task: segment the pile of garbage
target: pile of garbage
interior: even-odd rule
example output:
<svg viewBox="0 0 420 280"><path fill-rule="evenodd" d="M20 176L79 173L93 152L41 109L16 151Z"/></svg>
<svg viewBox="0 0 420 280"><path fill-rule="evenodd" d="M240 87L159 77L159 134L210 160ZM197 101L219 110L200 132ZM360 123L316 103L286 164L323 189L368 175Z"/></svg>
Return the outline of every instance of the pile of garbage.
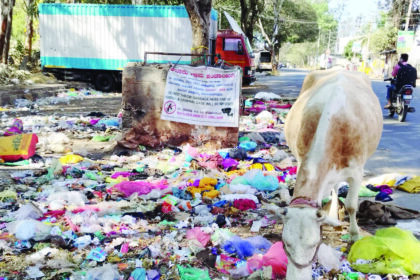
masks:
<svg viewBox="0 0 420 280"><path fill-rule="evenodd" d="M52 74L45 74L41 72L32 72L25 70L20 70L13 66L7 65L0 62L0 85L9 85L7 86L16 85L24 85L41 84L56 83L57 81Z"/></svg>
<svg viewBox="0 0 420 280"><path fill-rule="evenodd" d="M18 152L13 148L0 151L0 156L9 174L0 178L0 278L7 279L207 279L281 279L285 277L288 262L281 238L282 222L263 208L264 202L288 206L296 178L296 162L287 150L282 133L282 122L271 118L266 110L243 117L241 127L242 131L238 146L230 149L212 150L205 146L195 147L189 145L152 150L141 146L136 150L119 150L116 145L120 131L120 116L108 116L95 112L82 116L64 119L60 117L7 119L7 127L1 134L2 147L20 147ZM381 279L381 275L392 274L404 279L413 274L420 274L419 242L410 231L393 227L362 239L354 244L348 255L344 253L348 243L347 225L343 222L342 230L324 229L325 239L319 250L317 260L312 269L314 279ZM378 193L385 193L391 198L393 188L418 180L415 176L379 178L362 188L361 195L372 197L375 203L386 203ZM347 185L343 185L339 194L345 198ZM403 218L419 217L415 211L407 214ZM372 205L365 205L367 216ZM18 165L21 169L14 169L11 164ZM105 147L98 155L98 147Z"/></svg>

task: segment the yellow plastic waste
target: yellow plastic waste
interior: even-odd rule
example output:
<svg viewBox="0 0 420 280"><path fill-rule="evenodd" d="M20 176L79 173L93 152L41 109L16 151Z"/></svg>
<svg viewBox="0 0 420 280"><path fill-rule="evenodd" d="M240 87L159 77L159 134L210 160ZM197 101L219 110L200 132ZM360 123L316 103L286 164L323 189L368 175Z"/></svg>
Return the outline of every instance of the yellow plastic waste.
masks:
<svg viewBox="0 0 420 280"><path fill-rule="evenodd" d="M254 163L256 164L252 164L249 168L250 169L258 169L266 171L274 171L275 169L275 168L272 164L268 163Z"/></svg>
<svg viewBox="0 0 420 280"><path fill-rule="evenodd" d="M114 185L120 183L124 181L129 181L129 178L127 177L122 176L118 176L118 177L114 179L110 177L106 177L105 180L106 183L111 183L109 184Z"/></svg>
<svg viewBox="0 0 420 280"><path fill-rule="evenodd" d="M212 199L218 196L219 195L219 191L217 190L212 190L210 191L204 192L202 196L205 198L207 197L208 198Z"/></svg>
<svg viewBox="0 0 420 280"><path fill-rule="evenodd" d="M241 176L245 174L248 170L244 169L237 169L239 170L234 170L226 172L224 172L226 175L230 177L231 176L236 175Z"/></svg>
<svg viewBox="0 0 420 280"><path fill-rule="evenodd" d="M410 231L392 227L378 230L374 236L365 237L355 242L350 251L348 258L353 268L364 273L409 275L416 274L420 274L420 243ZM355 263L359 260L364 260L361 262Z"/></svg>
<svg viewBox="0 0 420 280"><path fill-rule="evenodd" d="M74 164L80 162L84 160L84 158L78 155L70 154L68 155L66 155L60 158L59 160L61 164Z"/></svg>
<svg viewBox="0 0 420 280"><path fill-rule="evenodd" d="M214 188L210 186L206 186L204 187L188 187L187 190L189 192L192 194L193 198L195 198L195 194L197 193L201 194L204 191L210 191L214 190Z"/></svg>
<svg viewBox="0 0 420 280"><path fill-rule="evenodd" d="M206 177L205 177L200 180L199 186L202 187L210 185L211 186L215 186L217 183L217 179Z"/></svg>
<svg viewBox="0 0 420 280"><path fill-rule="evenodd" d="M410 193L416 193L420 192L420 176L416 176L410 180L407 181L403 184L397 187L399 189L406 191Z"/></svg>

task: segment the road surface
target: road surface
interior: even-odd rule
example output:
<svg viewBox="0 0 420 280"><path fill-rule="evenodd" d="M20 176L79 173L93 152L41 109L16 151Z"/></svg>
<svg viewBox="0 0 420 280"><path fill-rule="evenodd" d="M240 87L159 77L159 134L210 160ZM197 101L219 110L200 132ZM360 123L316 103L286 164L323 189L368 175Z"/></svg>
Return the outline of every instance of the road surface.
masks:
<svg viewBox="0 0 420 280"><path fill-rule="evenodd" d="M388 173L397 173L407 175L415 175L420 176L420 90L419 87L414 90L414 98L411 106L415 107L418 111L414 113L408 113L406 121L402 123L398 122L397 117L391 118L387 117L387 110L383 110L384 122L383 133L377 150L374 154L368 161L365 166L366 174L371 177ZM304 79L308 72L306 71L287 69L280 72L279 76L258 75L256 85L265 85L269 87L263 90L276 93L283 97L297 97ZM394 202L398 205L420 211L420 194L409 194L398 190L393 196ZM385 96L387 82L376 80L372 80L372 88L379 99L382 107L386 104Z"/></svg>

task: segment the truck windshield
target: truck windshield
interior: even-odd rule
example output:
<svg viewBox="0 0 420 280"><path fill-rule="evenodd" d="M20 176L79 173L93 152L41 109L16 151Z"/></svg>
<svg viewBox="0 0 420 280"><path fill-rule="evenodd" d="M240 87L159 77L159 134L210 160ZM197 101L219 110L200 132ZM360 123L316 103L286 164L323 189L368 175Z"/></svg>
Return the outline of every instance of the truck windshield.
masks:
<svg viewBox="0 0 420 280"><path fill-rule="evenodd" d="M247 37L245 35L244 37L246 49L251 58L254 58L254 55L249 41Z"/></svg>

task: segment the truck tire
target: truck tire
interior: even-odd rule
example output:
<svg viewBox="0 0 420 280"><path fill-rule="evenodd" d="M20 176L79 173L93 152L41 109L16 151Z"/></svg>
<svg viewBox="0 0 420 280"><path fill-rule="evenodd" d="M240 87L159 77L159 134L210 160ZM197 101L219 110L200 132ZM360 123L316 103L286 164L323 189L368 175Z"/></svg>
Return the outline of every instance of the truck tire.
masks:
<svg viewBox="0 0 420 280"><path fill-rule="evenodd" d="M101 72L103 73L98 73L95 77L94 82L95 88L100 91L106 92L110 92L114 90L115 88L116 82L112 74L113 73Z"/></svg>

